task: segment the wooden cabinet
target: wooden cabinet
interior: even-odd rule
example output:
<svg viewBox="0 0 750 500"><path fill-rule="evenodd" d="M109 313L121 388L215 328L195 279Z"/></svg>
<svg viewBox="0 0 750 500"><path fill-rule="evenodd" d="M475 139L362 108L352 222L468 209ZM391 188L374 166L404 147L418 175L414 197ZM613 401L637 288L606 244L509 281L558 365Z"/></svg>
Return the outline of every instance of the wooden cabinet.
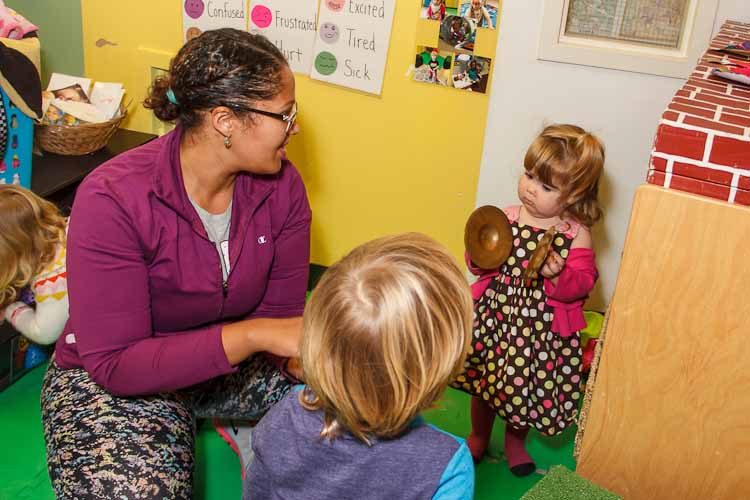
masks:
<svg viewBox="0 0 750 500"><path fill-rule="evenodd" d="M750 498L750 299L748 291L750 284L750 207L743 206L646 184L637 190L613 300L601 359L581 447L577 473L628 500L713 500Z"/></svg>

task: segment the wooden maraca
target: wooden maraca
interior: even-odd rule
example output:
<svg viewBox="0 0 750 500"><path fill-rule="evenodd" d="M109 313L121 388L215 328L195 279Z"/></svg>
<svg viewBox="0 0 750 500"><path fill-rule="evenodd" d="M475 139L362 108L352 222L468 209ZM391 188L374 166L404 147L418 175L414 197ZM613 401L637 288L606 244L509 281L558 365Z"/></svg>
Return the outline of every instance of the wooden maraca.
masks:
<svg viewBox="0 0 750 500"><path fill-rule="evenodd" d="M506 261L511 254L513 238L511 226L504 212L495 206L485 205L473 211L466 223L464 237L465 247L472 262L482 269L496 269Z"/></svg>
<svg viewBox="0 0 750 500"><path fill-rule="evenodd" d="M529 263L523 275L524 282L528 284L529 282L538 278L539 273L545 262L557 234L557 229L553 226L544 231L546 232L539 241L532 255L529 259Z"/></svg>

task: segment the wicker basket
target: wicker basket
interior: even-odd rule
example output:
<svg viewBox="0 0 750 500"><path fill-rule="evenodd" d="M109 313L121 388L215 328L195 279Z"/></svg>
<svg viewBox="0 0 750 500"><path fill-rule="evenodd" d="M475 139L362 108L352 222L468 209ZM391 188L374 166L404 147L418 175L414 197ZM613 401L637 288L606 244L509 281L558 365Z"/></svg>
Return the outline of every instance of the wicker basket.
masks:
<svg viewBox="0 0 750 500"><path fill-rule="evenodd" d="M127 115L127 110L124 106L121 110L120 115L106 122L98 123L85 123L73 126L65 125L50 125L38 122L35 127L35 144L45 151L63 155L82 155L94 152L106 146Z"/></svg>

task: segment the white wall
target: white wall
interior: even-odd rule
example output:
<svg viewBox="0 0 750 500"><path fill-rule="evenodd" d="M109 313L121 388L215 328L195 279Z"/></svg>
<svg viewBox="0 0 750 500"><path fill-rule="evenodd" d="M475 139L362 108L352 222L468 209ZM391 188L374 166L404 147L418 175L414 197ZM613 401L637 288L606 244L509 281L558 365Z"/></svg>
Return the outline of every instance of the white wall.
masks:
<svg viewBox="0 0 750 500"><path fill-rule="evenodd" d="M603 310L610 299L614 288L635 188L644 182L654 135L660 116L673 95L683 82L678 79L536 60L543 10L543 0L504 0L502 16L477 199L477 206L488 204L503 206L517 203L516 188L517 180L522 171L524 153L530 142L546 123L575 123L597 134L604 141L607 151L606 175L599 194L607 215L594 229L595 246L601 276L588 304L591 308ZM721 0L717 19L745 20L750 16L749 0Z"/></svg>
<svg viewBox="0 0 750 500"><path fill-rule="evenodd" d="M714 32L716 32L727 19L743 22L750 22L750 2L747 0L721 0L717 12L716 21L714 27Z"/></svg>

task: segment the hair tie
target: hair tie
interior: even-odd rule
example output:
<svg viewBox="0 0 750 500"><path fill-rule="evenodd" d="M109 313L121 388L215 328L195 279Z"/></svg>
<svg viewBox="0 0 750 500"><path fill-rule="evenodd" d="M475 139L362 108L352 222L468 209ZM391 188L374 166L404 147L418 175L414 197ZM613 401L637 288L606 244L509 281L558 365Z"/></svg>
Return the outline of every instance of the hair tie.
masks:
<svg viewBox="0 0 750 500"><path fill-rule="evenodd" d="M172 89L170 88L166 91L166 96L169 101L170 102L175 105L179 105L174 93Z"/></svg>

